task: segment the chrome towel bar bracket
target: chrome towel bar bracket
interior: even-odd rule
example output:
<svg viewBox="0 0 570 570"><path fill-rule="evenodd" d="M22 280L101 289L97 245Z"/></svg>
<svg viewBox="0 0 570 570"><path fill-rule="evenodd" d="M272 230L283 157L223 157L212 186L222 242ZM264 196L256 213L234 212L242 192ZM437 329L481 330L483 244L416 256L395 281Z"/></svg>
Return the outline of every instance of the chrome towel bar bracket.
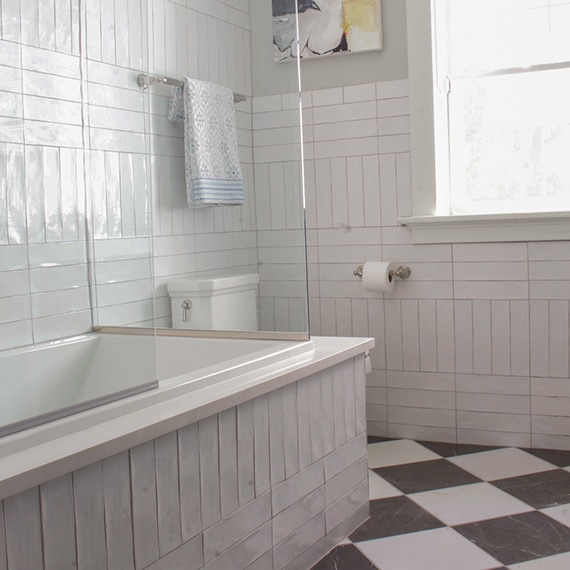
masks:
<svg viewBox="0 0 570 570"><path fill-rule="evenodd" d="M151 75L142 73L137 76L137 85L143 91L154 85L161 84L181 87L184 85L182 81L177 79L164 76ZM247 97L240 93L234 93L234 103L245 101Z"/></svg>

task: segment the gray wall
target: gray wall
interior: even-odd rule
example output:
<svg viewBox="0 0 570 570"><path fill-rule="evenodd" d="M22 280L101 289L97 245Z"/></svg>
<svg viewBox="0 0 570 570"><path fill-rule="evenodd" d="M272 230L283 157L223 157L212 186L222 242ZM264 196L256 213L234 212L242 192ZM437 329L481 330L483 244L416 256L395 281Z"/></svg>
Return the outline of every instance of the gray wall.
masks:
<svg viewBox="0 0 570 570"><path fill-rule="evenodd" d="M407 45L405 1L399 0L381 0L382 10L384 49L380 51L357 54L331 56L303 61L301 65L302 91L407 78ZM250 0L252 55L252 70L253 92L255 96L287 93L295 90L297 85L295 63L273 63L272 38L271 5L270 0Z"/></svg>

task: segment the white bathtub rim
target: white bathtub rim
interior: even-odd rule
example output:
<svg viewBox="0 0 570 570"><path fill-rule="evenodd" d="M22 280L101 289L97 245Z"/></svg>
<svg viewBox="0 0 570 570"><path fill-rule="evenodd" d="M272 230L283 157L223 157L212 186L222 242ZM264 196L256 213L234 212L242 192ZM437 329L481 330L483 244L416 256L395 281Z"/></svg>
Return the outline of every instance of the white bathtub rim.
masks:
<svg viewBox="0 0 570 570"><path fill-rule="evenodd" d="M200 389L152 404L147 403L140 409L123 414L126 403L155 396L161 392L156 390L56 421L52 425L35 428L6 437L0 444L0 500L151 440L297 381L349 359L363 354L374 346L374 338L312 337L313 351L309 360L300 355L289 360L286 366L281 363L274 363L255 371L250 371L237 378L235 382L222 381L213 386ZM37 437L38 432L58 433L53 427L65 427L68 433L45 441ZM114 419L97 420L113 409Z"/></svg>

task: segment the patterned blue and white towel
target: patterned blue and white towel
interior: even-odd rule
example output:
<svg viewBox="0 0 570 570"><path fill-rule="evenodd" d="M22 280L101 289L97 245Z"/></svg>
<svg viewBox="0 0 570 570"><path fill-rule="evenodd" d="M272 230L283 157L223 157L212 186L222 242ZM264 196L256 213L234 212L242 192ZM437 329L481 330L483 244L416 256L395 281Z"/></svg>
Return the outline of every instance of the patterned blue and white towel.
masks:
<svg viewBox="0 0 570 570"><path fill-rule="evenodd" d="M238 151L233 93L229 88L195 79L183 78L184 87L175 87L172 94L168 116L171 121L184 121L185 161L187 200L189 206L240 205L245 202L243 184Z"/></svg>

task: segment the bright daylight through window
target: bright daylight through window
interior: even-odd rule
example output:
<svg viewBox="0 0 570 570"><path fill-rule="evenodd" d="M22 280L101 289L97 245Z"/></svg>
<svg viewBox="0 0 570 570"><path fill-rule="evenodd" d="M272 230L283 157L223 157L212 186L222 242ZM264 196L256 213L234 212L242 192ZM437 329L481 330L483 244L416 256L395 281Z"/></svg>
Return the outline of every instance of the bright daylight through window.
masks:
<svg viewBox="0 0 570 570"><path fill-rule="evenodd" d="M434 96L436 143L436 215L489 214L569 211L570 202L570 0L433 0L433 25Z"/></svg>

